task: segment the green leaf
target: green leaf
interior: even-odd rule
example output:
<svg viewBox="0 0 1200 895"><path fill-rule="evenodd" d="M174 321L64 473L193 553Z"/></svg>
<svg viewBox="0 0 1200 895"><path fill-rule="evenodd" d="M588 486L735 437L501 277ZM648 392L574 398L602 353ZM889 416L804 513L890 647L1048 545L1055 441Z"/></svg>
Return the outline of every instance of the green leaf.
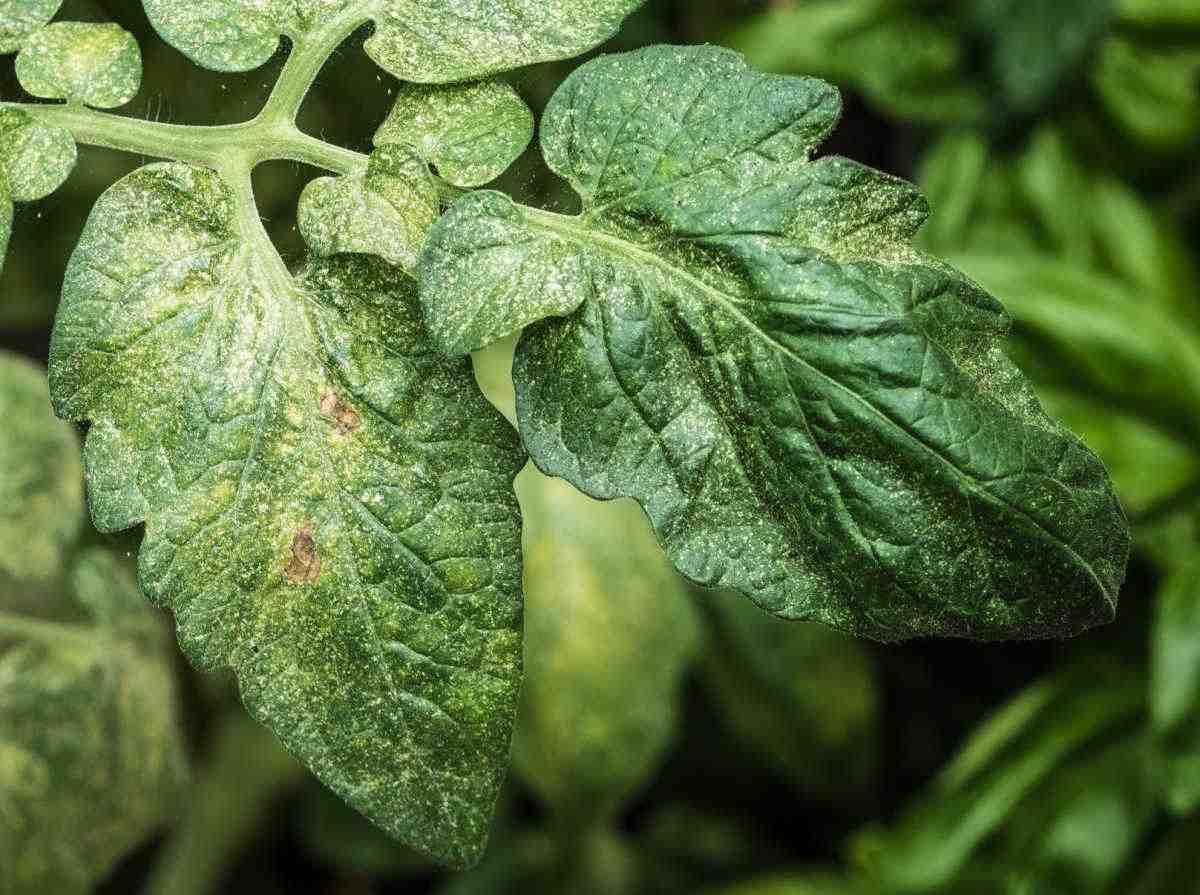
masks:
<svg viewBox="0 0 1200 895"><path fill-rule="evenodd" d="M709 643L701 669L726 721L741 740L802 789L844 791L864 784L874 766L877 750L876 731L880 708L873 670L867 656L850 637L818 625L789 622L767 615L729 592L718 591L699 594L708 621Z"/></svg>
<svg viewBox="0 0 1200 895"><path fill-rule="evenodd" d="M26 112L18 109L0 107L0 175L6 179L8 196L14 201L27 202L43 198L58 189L70 174L75 164L77 151L73 137L63 128L38 122Z"/></svg>
<svg viewBox="0 0 1200 895"><path fill-rule="evenodd" d="M60 575L67 552L78 536L83 520L82 468L77 437L71 426L53 418L44 369L17 356L4 352L0 354L0 418L5 421L0 434L0 573L14 579L44 582Z"/></svg>
<svg viewBox="0 0 1200 895"><path fill-rule="evenodd" d="M1150 769L1146 736L1134 736L1097 749L1096 755L1083 755L1078 763L1057 773L1019 806L1003 835L1002 862L1009 869L1010 891L1036 892L1040 895L1083 895L1108 893L1136 857L1152 824L1159 818L1158 795Z"/></svg>
<svg viewBox="0 0 1200 895"><path fill-rule="evenodd" d="M149 19L163 37L202 66L222 71L246 71L262 65L274 54L282 34L298 41L325 24L332 12L347 22L372 20L377 28L364 47L376 62L401 80L423 83L444 83L467 80L534 63L576 56L608 39L644 0L559 0L550 6L539 0L508 0L502 4L487 0L342 0L334 11L326 0L143 0Z"/></svg>
<svg viewBox="0 0 1200 895"><path fill-rule="evenodd" d="M1069 381L1077 391L1106 399L1111 404L1133 408L1139 416L1190 445L1200 433L1200 340L1164 308L1110 276L1102 276L1048 254L964 253L951 256L952 261L1004 301L1018 322L1023 338L1016 346L1030 364L1040 363L1050 369L1031 371L1035 378L1061 385Z"/></svg>
<svg viewBox="0 0 1200 895"><path fill-rule="evenodd" d="M983 118L986 106L978 90L966 77L966 59L961 37L947 20L927 14L913 3L898 3L893 0L808 0L802 3L774 4L765 12L746 21L718 42L744 53L752 66L776 72L800 72L826 77L840 86L852 87L889 115L904 119L938 123L975 122Z"/></svg>
<svg viewBox="0 0 1200 895"><path fill-rule="evenodd" d="M382 261L350 255L312 264L296 282L267 263L255 208L244 209L215 172L176 163L142 168L115 184L98 202L68 268L51 348L51 390L60 416L93 421L84 451L93 519L106 532L146 523L138 574L147 595L174 611L183 650L199 667L232 667L248 709L331 788L391 834L452 864L468 864L478 857L507 760L520 671L519 513L510 483L525 460L512 430L479 394L467 362L448 363L429 350L410 278Z"/></svg>
<svg viewBox="0 0 1200 895"><path fill-rule="evenodd" d="M0 171L0 272L3 271L9 241L11 237L14 210L6 176Z"/></svg>
<svg viewBox="0 0 1200 895"><path fill-rule="evenodd" d="M1017 113L1033 112L1064 88L1064 83L1081 67L1087 52L1096 40L1105 33L1113 18L1113 0L1058 0L1048 3L1043 0L967 0L969 20L979 33L991 36L995 42L991 60L992 75L1007 106Z"/></svg>
<svg viewBox="0 0 1200 895"><path fill-rule="evenodd" d="M81 103L100 108L115 108L132 100L140 87L142 72L141 52L135 38L118 25L105 23L59 22L50 25L30 38L17 57L16 72L22 87L35 96Z"/></svg>
<svg viewBox="0 0 1200 895"><path fill-rule="evenodd" d="M0 54L8 54L19 51L28 37L47 24L57 13L64 0L0 0Z"/></svg>
<svg viewBox="0 0 1200 895"><path fill-rule="evenodd" d="M421 157L435 167L442 178L459 187L477 187L496 179L524 152L533 137L534 121L529 108L510 85L495 80L469 84L442 86L402 85L388 118L375 135L374 144L405 143L414 147Z"/></svg>
<svg viewBox="0 0 1200 895"><path fill-rule="evenodd" d="M1157 596L1152 641L1151 717L1157 744L1163 758L1168 805L1180 814L1190 813L1200 806L1200 560L1183 561L1171 573Z"/></svg>
<svg viewBox="0 0 1200 895"><path fill-rule="evenodd" d="M1105 42L1091 73L1092 84L1110 114L1130 137L1150 149L1161 152L1178 152L1188 148L1200 129L1200 51L1192 47L1164 47L1145 46L1123 37L1114 37Z"/></svg>
<svg viewBox="0 0 1200 895"><path fill-rule="evenodd" d="M935 633L994 638L1068 635L1111 618L1128 551L1128 531L1100 461L1045 415L999 346L1009 321L998 303L957 272L907 245L926 208L911 186L841 158L808 158L840 114L837 93L817 80L755 75L736 54L714 48L657 47L588 63L568 79L550 104L541 128L546 161L583 196L583 215L572 218L518 206L499 193L476 193L459 200L433 227L422 261L421 298L431 332L445 352L462 354L529 323L514 365L521 433L538 467L597 497L633 496L643 505L678 570L703 585L735 587L774 613L887 640Z"/></svg>
<svg viewBox="0 0 1200 895"><path fill-rule="evenodd" d="M1145 512L1200 479L1200 457L1193 444L1148 422L1135 413L1125 412L1108 401L1064 388L1049 386L1038 387L1039 396L1047 410L1086 442L1105 463L1124 508L1132 517ZM1153 475L1147 475L1147 469L1153 469Z"/></svg>
<svg viewBox="0 0 1200 895"><path fill-rule="evenodd" d="M517 481L526 521L527 677L513 755L517 769L561 819L607 822L653 771L675 731L681 676L698 647L699 629L687 589L662 555L638 507L628 502L603 504L590 500L565 484L528 469Z"/></svg>
<svg viewBox="0 0 1200 895"><path fill-rule="evenodd" d="M170 651L163 629L115 558L96 550L82 556L73 576L73 588L91 615L91 621L72 625L30 620L24 627L0 611L0 889L6 893L86 893L108 874L117 860L142 841L173 812L181 797L186 774Z"/></svg>
<svg viewBox="0 0 1200 895"><path fill-rule="evenodd" d="M425 163L406 146L388 145L375 150L363 175L318 178L310 183L301 195L298 213L298 224L304 239L316 254L324 256L345 253L374 254L407 271L413 271L428 232L439 212L437 191Z"/></svg>
<svg viewBox="0 0 1200 895"><path fill-rule="evenodd" d="M942 892L954 881L979 846L1011 817L1019 804L1068 759L1098 737L1135 717L1142 705L1141 684L1122 670L1103 663L1076 664L1025 690L974 732L960 753L891 831L863 833L855 844L855 852L868 877L889 893Z"/></svg>

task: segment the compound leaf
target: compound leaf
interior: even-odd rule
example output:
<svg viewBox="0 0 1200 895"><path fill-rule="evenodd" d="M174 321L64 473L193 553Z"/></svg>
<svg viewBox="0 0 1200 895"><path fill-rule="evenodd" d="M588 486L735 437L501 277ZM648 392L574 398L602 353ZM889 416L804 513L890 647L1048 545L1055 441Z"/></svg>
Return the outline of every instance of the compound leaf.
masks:
<svg viewBox="0 0 1200 895"><path fill-rule="evenodd" d="M598 503L567 485L529 468L517 481L525 517L528 668L514 753L516 768L559 817L576 822L609 821L655 768L674 733L683 672L699 646L699 625L685 585L663 556L637 507L630 502Z"/></svg>
<svg viewBox="0 0 1200 895"><path fill-rule="evenodd" d="M64 0L0 0L0 54L14 53L21 49L27 37L46 25L57 13Z"/></svg>
<svg viewBox="0 0 1200 895"><path fill-rule="evenodd" d="M77 537L83 520L82 470L78 440L71 426L53 418L44 369L13 354L0 353L0 419L4 420L3 435L0 439L0 573L19 579L43 582L60 575L67 552Z"/></svg>
<svg viewBox="0 0 1200 895"><path fill-rule="evenodd" d="M92 621L75 625L32 620L28 625L8 625L0 617L0 890L15 895L40 892L85 893L108 874L117 860L147 836L175 810L187 779L169 644L164 630L116 559L99 550L82 555L72 575L73 591L90 615Z"/></svg>
<svg viewBox="0 0 1200 895"><path fill-rule="evenodd" d="M142 68L140 49L134 37L118 25L107 23L58 22L50 25L32 36L17 56L16 73L23 88L35 96L81 103L100 108L115 108L132 100L140 87Z"/></svg>
<svg viewBox="0 0 1200 895"><path fill-rule="evenodd" d="M429 349L410 278L377 258L349 254L313 264L296 280L266 263L245 213L217 173L177 163L143 167L116 184L98 202L68 268L51 350L51 390L60 416L93 421L84 450L93 518L103 531L147 524L138 571L145 593L175 612L180 642L199 667L232 667L247 707L331 788L391 834L452 864L467 865L478 857L507 760L520 671L520 514L510 485L524 459L514 432L477 392L468 361L448 363Z"/></svg>
<svg viewBox="0 0 1200 895"><path fill-rule="evenodd" d="M299 228L306 241L316 254L324 256L345 253L375 254L408 271L414 270L426 236L439 212L437 192L425 163L406 146L388 145L378 149L371 155L365 174L340 177L317 178L308 185L301 196L298 213Z"/></svg>
<svg viewBox="0 0 1200 895"><path fill-rule="evenodd" d="M510 85L495 80L470 84L439 86L409 84L401 88L388 118L375 135L375 144L405 143L414 147L421 157L435 167L442 178L459 187L478 187L499 177L529 145L534 133L534 120L529 108Z"/></svg>
<svg viewBox="0 0 1200 895"><path fill-rule="evenodd" d="M530 64L575 56L606 40L644 0L559 0L551 5L538 0L509 0L503 4L485 0L172 0L143 0L148 16L160 34L200 65L222 71L246 71L262 65L274 54L282 34L298 41L336 15L347 23L373 21L377 29L364 48L377 63L402 80L423 83L443 83L466 80Z"/></svg>
<svg viewBox="0 0 1200 895"><path fill-rule="evenodd" d="M537 465L596 497L634 496L646 510L676 567L699 584L739 589L771 612L885 639L934 634L1000 638L1067 635L1112 618L1128 552L1128 530L1101 462L1047 416L999 346L1009 321L999 303L955 270L912 249L908 243L927 210L911 186L841 158L809 159L840 114L837 93L817 80L754 74L737 54L714 48L655 47L588 63L571 76L551 101L541 129L546 160L583 196L583 214L572 218L519 206L497 192L462 197L433 228L422 260L421 295L427 322L444 351L462 354L527 324L514 365L521 433Z"/></svg>

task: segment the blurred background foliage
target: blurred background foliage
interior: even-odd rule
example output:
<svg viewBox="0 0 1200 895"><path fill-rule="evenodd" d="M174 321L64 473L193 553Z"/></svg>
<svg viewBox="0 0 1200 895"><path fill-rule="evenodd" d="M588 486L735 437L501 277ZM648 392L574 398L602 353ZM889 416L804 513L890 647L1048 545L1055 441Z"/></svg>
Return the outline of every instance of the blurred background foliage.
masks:
<svg viewBox="0 0 1200 895"><path fill-rule="evenodd" d="M140 535L99 536L83 520L76 435L49 418L38 361L44 361L65 263L96 195L143 160L87 148L66 187L44 202L19 208L0 296L0 696L0 828L23 831L0 839L0 892L213 893L694 893L709 895L1171 895L1200 892L1200 550L1200 0L651 0L606 49L709 41L737 48L764 70L821 75L844 90L846 116L827 150L918 181L934 208L920 239L1000 296L1015 318L1009 349L1036 382L1044 401L1106 459L1138 539L1116 623L1069 643L981 644L925 641L885 647L765 616L742 600L690 588L671 572L635 506L594 502L528 468L517 484L526 514L527 678L511 776L487 859L476 871L448 875L389 841L313 781L236 707L229 681L198 676L179 659L164 621L134 598L128 572ZM135 0L67 0L67 18L117 21L140 38L147 75L129 114L182 123L224 124L254 115L283 59L244 77L201 71L155 37ZM398 86L361 54L361 33L335 56L301 115L306 130L365 151ZM255 172L260 207L285 258L302 260L294 201L315 170L280 162ZM572 200L532 150L498 184L524 201L569 212ZM487 394L511 415L510 342L475 358ZM509 79L538 112L575 61L516 71ZM6 66L0 96L21 96Z"/></svg>

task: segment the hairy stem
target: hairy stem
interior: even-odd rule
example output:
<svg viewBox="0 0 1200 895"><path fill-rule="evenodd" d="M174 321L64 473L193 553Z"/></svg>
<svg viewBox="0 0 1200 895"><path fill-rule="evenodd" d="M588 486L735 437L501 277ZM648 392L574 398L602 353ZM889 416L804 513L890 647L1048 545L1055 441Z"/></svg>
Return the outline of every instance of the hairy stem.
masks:
<svg viewBox="0 0 1200 895"><path fill-rule="evenodd" d="M326 62L344 41L370 18L360 9L355 9L335 17L318 30L306 35L303 41L293 40L293 47L272 93L259 116L260 119L280 123L294 124L304 100Z"/></svg>
<svg viewBox="0 0 1200 895"><path fill-rule="evenodd" d="M352 173L364 169L367 159L365 155L333 145L301 132L292 123L272 123L259 117L245 123L219 126L186 126L147 121L70 105L33 103L2 103L2 107L19 109L48 124L60 126L70 131L79 143L113 149L139 155L190 163L218 169L227 169L235 163L250 169L263 162L275 160L298 161L341 174Z"/></svg>

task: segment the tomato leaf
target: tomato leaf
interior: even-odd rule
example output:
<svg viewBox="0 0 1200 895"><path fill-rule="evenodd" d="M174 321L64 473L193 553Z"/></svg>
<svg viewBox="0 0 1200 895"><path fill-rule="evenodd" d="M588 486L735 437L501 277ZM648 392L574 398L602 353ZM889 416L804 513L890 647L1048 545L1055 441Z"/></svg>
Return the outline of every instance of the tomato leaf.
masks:
<svg viewBox="0 0 1200 895"><path fill-rule="evenodd" d="M512 87L502 82L486 81L460 85L430 86L411 84L402 86L388 118L375 135L375 144L405 143L414 147L420 156L436 168L440 177L459 187L476 187L495 179L506 170L527 147L533 137L534 123L531 111Z"/></svg>
<svg viewBox="0 0 1200 895"><path fill-rule="evenodd" d="M1065 636L1112 618L1128 552L1128 529L1102 465L1080 442L1049 419L1000 346L1009 320L997 301L955 270L914 250L908 243L927 212L913 187L842 158L809 158L840 114L837 92L817 80L755 74L737 54L714 48L656 47L590 62L568 79L549 106L541 131L546 160L584 198L581 216L567 217L517 205L497 192L462 197L433 228L422 260L421 299L431 332L446 353L463 354L530 323L514 364L521 434L538 467L597 497L634 496L645 509L678 570L703 585L733 587L780 616L821 621L861 635L889 639L934 634L995 638Z"/></svg>
<svg viewBox="0 0 1200 895"><path fill-rule="evenodd" d="M429 349L409 277L375 258L348 255L312 264L295 280L268 264L230 190L215 172L179 163L143 167L112 187L97 204L69 266L51 350L51 390L60 416L93 422L84 448L93 519L106 532L146 523L138 570L146 594L175 613L181 645L197 666L233 668L246 706L331 788L391 834L449 863L468 864L478 858L505 769L520 673L520 517L510 483L525 460L512 430L479 394L467 361L448 363Z"/></svg>
<svg viewBox="0 0 1200 895"><path fill-rule="evenodd" d="M126 104L136 95L141 83L142 65L140 49L133 36L117 25L105 23L60 22L52 24L31 37L17 57L16 72L22 87L33 95L50 99L62 99L102 108L112 108Z"/></svg>
<svg viewBox="0 0 1200 895"><path fill-rule="evenodd" d="M575 56L606 40L644 0L559 0L551 5L538 0L389 0L346 0L335 5L325 0L143 0L149 18L163 38L204 67L222 71L247 71L262 65L276 52L282 34L298 41L322 24L332 14L375 22L375 34L366 41L365 50L382 67L404 81L433 84L460 81L535 63Z"/></svg>

